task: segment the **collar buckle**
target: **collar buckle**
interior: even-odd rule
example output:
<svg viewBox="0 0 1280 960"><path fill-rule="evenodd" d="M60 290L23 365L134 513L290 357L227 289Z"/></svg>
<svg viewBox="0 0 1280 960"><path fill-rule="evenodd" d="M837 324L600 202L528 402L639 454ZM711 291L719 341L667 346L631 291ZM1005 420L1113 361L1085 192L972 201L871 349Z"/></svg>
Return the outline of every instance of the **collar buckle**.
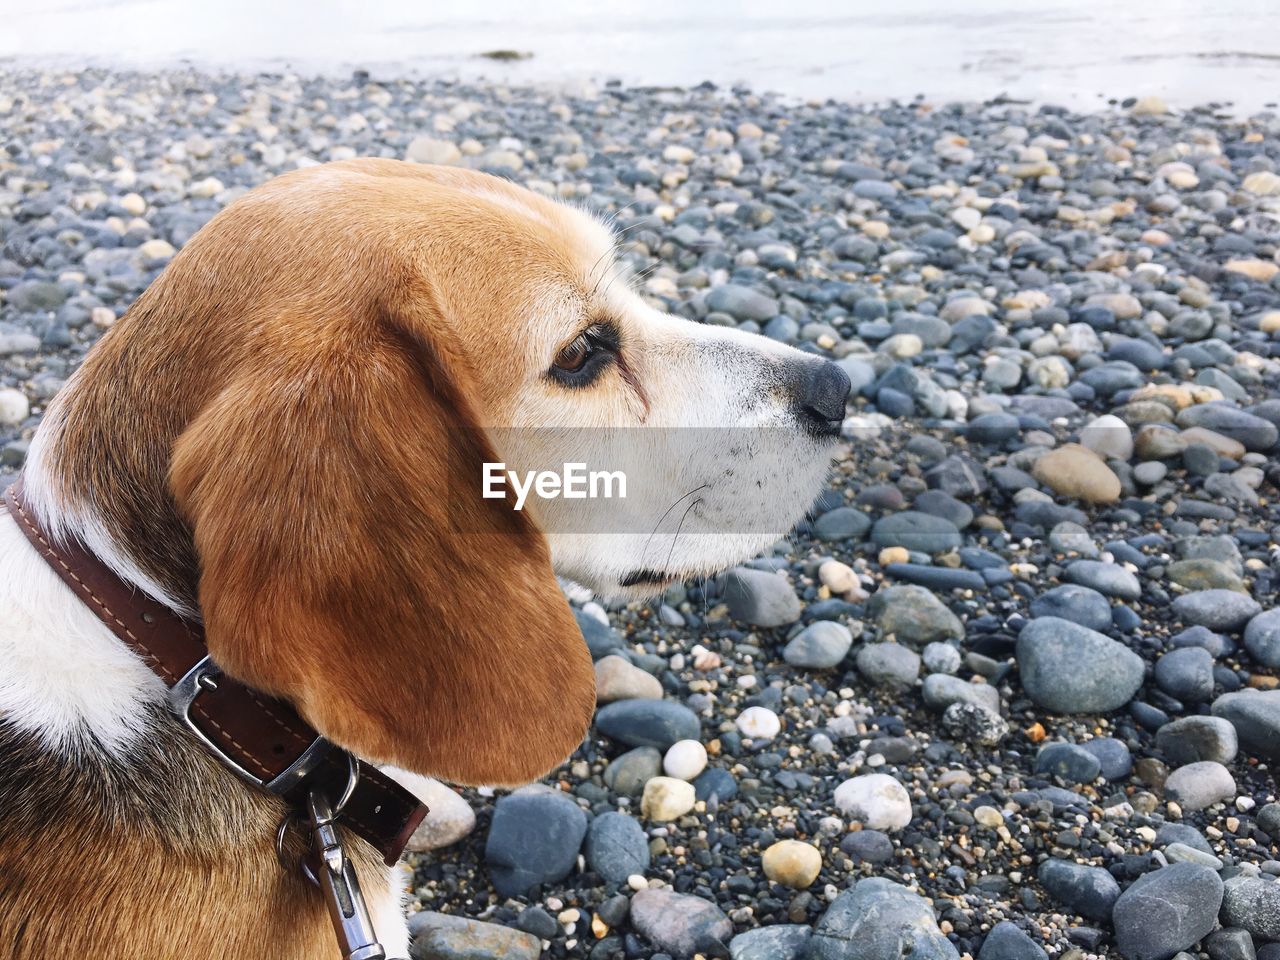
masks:
<svg viewBox="0 0 1280 960"><path fill-rule="evenodd" d="M208 736L192 715L192 705L201 694L215 692L225 676L209 656L204 656L169 690L169 706L171 711L202 743L205 747L227 767L254 786L279 796L289 793L310 776L323 762L336 745L319 735L286 767L274 777L265 779L248 770Z"/></svg>

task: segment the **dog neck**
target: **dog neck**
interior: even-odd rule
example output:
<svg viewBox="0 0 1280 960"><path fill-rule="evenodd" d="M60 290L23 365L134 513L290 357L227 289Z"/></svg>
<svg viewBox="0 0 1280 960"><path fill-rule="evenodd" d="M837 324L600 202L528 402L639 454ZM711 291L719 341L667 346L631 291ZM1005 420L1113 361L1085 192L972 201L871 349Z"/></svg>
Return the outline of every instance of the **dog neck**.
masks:
<svg viewBox="0 0 1280 960"><path fill-rule="evenodd" d="M198 619L197 582L198 568L190 526L180 517L167 488L166 474L172 440L143 406L125 415L132 402L127 389L117 382L112 390L102 390L102 379L86 363L55 400L33 438L23 472L30 509L42 528L59 541L77 540L123 580L186 618Z"/></svg>

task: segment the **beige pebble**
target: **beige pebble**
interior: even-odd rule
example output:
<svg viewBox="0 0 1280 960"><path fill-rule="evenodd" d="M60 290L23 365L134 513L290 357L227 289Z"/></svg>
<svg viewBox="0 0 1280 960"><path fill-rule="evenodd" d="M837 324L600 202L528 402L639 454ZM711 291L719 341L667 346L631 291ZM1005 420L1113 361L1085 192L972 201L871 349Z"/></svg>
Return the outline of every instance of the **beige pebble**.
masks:
<svg viewBox="0 0 1280 960"><path fill-rule="evenodd" d="M790 839L776 842L765 851L762 858L763 871L768 879L794 889L805 889L817 879L822 867L822 859L820 851L810 844Z"/></svg>
<svg viewBox="0 0 1280 960"><path fill-rule="evenodd" d="M632 664L621 656L609 655L596 662L595 667L597 703L604 704L627 699L661 699L663 695L662 685L657 678Z"/></svg>
<svg viewBox="0 0 1280 960"><path fill-rule="evenodd" d="M1110 503L1119 499L1121 492L1121 484L1114 472L1094 452L1079 444L1067 444L1044 455L1037 461L1032 470L1033 476L1062 496L1084 500L1091 503Z"/></svg>
<svg viewBox="0 0 1280 960"><path fill-rule="evenodd" d="M833 592L842 594L859 586L859 582L857 576L851 567L837 560L827 560L819 566L818 575L821 582Z"/></svg>
<svg viewBox="0 0 1280 960"><path fill-rule="evenodd" d="M1280 264L1255 258L1229 260L1223 267L1227 271L1240 274L1259 282L1268 282L1280 272Z"/></svg>
<svg viewBox="0 0 1280 960"><path fill-rule="evenodd" d="M645 784L641 802L641 813L647 819L657 821L670 821L675 820L692 810L696 801L695 788L691 783L668 776L651 777Z"/></svg>
<svg viewBox="0 0 1280 960"><path fill-rule="evenodd" d="M891 564L898 563L905 563L909 561L909 553L906 548L899 546L891 546L881 550L878 557L878 562L880 566L885 567Z"/></svg>

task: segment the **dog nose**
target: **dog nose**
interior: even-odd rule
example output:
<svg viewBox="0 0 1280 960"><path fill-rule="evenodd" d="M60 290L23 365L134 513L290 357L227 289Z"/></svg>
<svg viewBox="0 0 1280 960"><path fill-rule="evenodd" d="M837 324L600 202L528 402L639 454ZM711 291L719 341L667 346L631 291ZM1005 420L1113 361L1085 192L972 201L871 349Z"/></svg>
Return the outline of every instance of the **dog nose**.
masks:
<svg viewBox="0 0 1280 960"><path fill-rule="evenodd" d="M834 362L823 360L816 363L807 363L799 373L795 396L797 415L806 428L818 435L837 435L844 417L846 404L851 388L851 382L845 371Z"/></svg>

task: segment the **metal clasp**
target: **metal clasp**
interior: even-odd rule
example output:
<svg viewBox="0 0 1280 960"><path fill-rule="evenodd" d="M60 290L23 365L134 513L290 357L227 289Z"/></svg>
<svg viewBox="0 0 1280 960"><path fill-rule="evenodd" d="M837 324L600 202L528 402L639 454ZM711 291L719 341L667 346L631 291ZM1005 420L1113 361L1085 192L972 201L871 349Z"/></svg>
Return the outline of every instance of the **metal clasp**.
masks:
<svg viewBox="0 0 1280 960"><path fill-rule="evenodd" d="M255 786L278 795L284 795L297 786L319 766L335 745L319 735L281 773L270 779L265 779L250 771L229 755L196 724L191 714L192 705L199 695L216 690L223 676L222 671L207 655L196 663L169 691L169 709L194 733L207 749L234 772Z"/></svg>
<svg viewBox="0 0 1280 960"><path fill-rule="evenodd" d="M312 833L316 871L307 870L308 874L319 886L323 894L344 960L386 960L385 950L377 939L353 864L347 856L340 837L336 819L342 804L335 810L321 790L312 790L308 796L307 807ZM353 780L359 774L354 766L343 799L349 797L354 788Z"/></svg>

